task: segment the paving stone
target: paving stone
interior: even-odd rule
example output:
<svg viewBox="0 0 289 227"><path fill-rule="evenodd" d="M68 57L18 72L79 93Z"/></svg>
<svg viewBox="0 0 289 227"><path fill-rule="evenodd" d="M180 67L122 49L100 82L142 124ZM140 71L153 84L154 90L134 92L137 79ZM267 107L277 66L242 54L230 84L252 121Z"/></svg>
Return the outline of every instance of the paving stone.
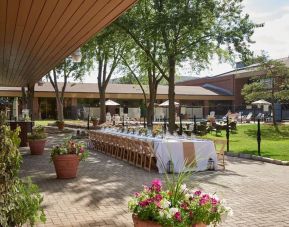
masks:
<svg viewBox="0 0 289 227"><path fill-rule="evenodd" d="M21 172L22 177L31 176L34 183L38 184L44 199L43 205L47 216L47 223L36 225L40 226L133 226L130 213L128 212L127 203L131 194L136 191L141 190L143 184L149 184L152 179L157 178L164 179L165 176L154 171L148 172L95 151L90 151L90 157L84 162L79 163L78 178L67 180L57 180L53 164L49 162L49 148L66 138L67 134L49 135L45 154L40 156L33 156L29 155L28 149L22 149L23 161ZM288 220L289 214L289 192L288 188L289 182L288 172L289 166L279 165L235 157L226 157L226 171L205 172L193 174L188 181L186 185L194 185L210 193L215 193L221 198L226 199L228 206L232 207L235 214L220 225L225 227L236 226L289 226Z"/></svg>

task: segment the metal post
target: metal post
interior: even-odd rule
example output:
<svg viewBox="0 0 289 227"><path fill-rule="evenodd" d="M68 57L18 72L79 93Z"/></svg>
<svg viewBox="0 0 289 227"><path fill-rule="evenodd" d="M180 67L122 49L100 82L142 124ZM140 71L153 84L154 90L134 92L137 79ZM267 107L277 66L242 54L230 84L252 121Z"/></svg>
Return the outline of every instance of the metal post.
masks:
<svg viewBox="0 0 289 227"><path fill-rule="evenodd" d="M180 114L179 118L180 116L180 129L179 132L181 136L183 132L181 131L183 131L182 126L182 114Z"/></svg>
<svg viewBox="0 0 289 227"><path fill-rule="evenodd" d="M194 114L194 124L193 131L195 135L197 131L197 129L196 116Z"/></svg>
<svg viewBox="0 0 289 227"><path fill-rule="evenodd" d="M227 116L226 128L226 132L227 146L227 152L229 152L229 139L230 135L229 122L229 116Z"/></svg>
<svg viewBox="0 0 289 227"><path fill-rule="evenodd" d="M123 116L122 126L124 129L125 124L124 119L124 113Z"/></svg>
<svg viewBox="0 0 289 227"><path fill-rule="evenodd" d="M166 116L164 116L164 134L166 134Z"/></svg>
<svg viewBox="0 0 289 227"><path fill-rule="evenodd" d="M261 156L260 145L261 147L261 136L260 123L260 119L258 119L257 135L258 150L258 155Z"/></svg>
<svg viewBox="0 0 289 227"><path fill-rule="evenodd" d="M144 118L143 127L146 128L146 119L144 115Z"/></svg>
<svg viewBox="0 0 289 227"><path fill-rule="evenodd" d="M241 125L242 123L242 112L240 112L241 114L240 113L241 117L240 115L241 119Z"/></svg>
<svg viewBox="0 0 289 227"><path fill-rule="evenodd" d="M89 110L87 122L87 130L91 129L90 128L90 103L89 106Z"/></svg>

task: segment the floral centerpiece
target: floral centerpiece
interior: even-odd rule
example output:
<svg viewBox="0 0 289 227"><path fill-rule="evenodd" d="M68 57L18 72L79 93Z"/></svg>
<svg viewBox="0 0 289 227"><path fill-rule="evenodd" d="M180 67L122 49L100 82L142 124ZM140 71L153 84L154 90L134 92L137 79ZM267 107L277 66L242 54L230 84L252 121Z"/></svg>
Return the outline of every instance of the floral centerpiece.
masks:
<svg viewBox="0 0 289 227"><path fill-rule="evenodd" d="M155 125L157 126L153 126L152 135L154 137L161 134L162 132L162 126L160 125Z"/></svg>
<svg viewBox="0 0 289 227"><path fill-rule="evenodd" d="M51 161L53 161L55 168L57 176L57 178L72 178L76 177L78 165L79 165L79 161L84 160L88 157L88 152L84 149L84 145L80 143L78 143L72 140L68 140L68 141L61 145L55 146L52 148L51 153Z"/></svg>
<svg viewBox="0 0 289 227"><path fill-rule="evenodd" d="M224 202L219 199L214 195L207 194L199 190L193 190L186 188L185 184L180 185L179 183L173 185L176 187L169 186L167 191L163 189L161 180L152 180L151 186L144 186L143 191L134 193L134 195L129 202L129 209L133 214L133 219L136 226L183 226L181 227L190 226L198 226L215 225L219 223L229 214L231 214L231 208L225 207Z"/></svg>

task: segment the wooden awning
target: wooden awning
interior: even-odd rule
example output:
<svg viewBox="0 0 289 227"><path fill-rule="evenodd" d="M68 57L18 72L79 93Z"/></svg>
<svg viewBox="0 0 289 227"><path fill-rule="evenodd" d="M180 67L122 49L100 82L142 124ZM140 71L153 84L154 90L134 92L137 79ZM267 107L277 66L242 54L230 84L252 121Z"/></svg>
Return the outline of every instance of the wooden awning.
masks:
<svg viewBox="0 0 289 227"><path fill-rule="evenodd" d="M95 34L108 25L136 2L138 0L0 0L0 86L25 86L28 84L34 84L62 60L91 38Z"/></svg>

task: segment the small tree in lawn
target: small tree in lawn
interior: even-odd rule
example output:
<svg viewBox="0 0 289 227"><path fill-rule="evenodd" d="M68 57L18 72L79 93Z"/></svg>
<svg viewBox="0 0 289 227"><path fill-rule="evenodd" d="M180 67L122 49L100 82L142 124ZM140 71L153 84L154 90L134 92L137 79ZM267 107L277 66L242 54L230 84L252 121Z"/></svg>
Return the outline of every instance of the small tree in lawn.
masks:
<svg viewBox="0 0 289 227"><path fill-rule="evenodd" d="M66 58L63 62L50 71L47 75L47 76L55 91L57 108L57 120L59 121L63 121L64 119L63 106L64 108L64 96L67 85L68 79L78 80L82 78L86 70L86 66L83 58L80 63L77 63L73 62L71 58ZM63 84L60 88L58 82L61 80L59 79L63 79Z"/></svg>
<svg viewBox="0 0 289 227"><path fill-rule="evenodd" d="M192 61L197 68L204 67L208 64L211 57L215 54L226 58L236 52L240 53L242 58L248 57L251 53L247 48L255 26L242 11L242 0L181 0L177 1L173 0L140 0L137 5L120 18L117 23L135 42L139 46L168 82L169 106L169 128L170 132L174 131L175 125L175 108L174 104L175 98L175 83L176 67L184 61L188 60ZM153 56L152 50L146 44L147 40L143 37L159 40L158 51L158 55L164 57L166 64L165 71L160 64Z"/></svg>
<svg viewBox="0 0 289 227"><path fill-rule="evenodd" d="M286 64L281 61L277 60L269 60L267 56L263 55L259 57L254 61L259 64L257 68L262 74L262 76L257 76L252 79L252 83L245 85L242 90L242 95L244 96L246 103L251 103L257 100L261 99L265 99L271 103L273 115L273 123L276 127L276 123L275 106L276 102L289 101L289 69Z"/></svg>
<svg viewBox="0 0 289 227"><path fill-rule="evenodd" d="M99 93L100 97L100 123L104 123L106 120L106 108L105 104L106 94L106 89L108 84L120 61L122 52L124 51L125 40L121 34L115 27L116 26L111 25L104 30L99 34L89 41L83 48L84 52L84 56L87 56L89 68L96 68Z"/></svg>

